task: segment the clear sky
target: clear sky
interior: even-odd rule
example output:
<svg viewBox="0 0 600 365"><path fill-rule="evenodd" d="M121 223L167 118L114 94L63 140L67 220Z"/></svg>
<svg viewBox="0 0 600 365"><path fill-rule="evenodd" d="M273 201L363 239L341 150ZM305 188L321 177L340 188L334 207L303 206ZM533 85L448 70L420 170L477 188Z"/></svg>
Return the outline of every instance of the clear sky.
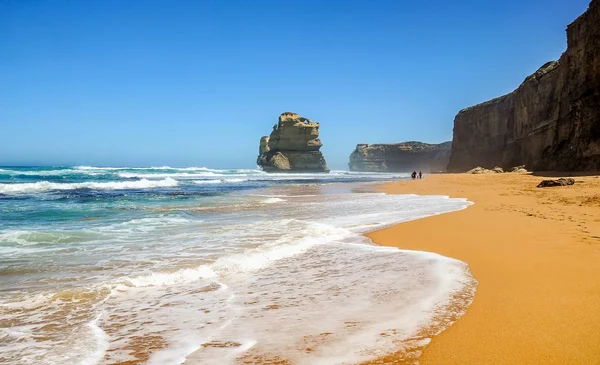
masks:
<svg viewBox="0 0 600 365"><path fill-rule="evenodd" d="M566 48L565 27L588 8L589 0L388 0L338 1L312 0L158 1L146 0L70 1L0 0L0 164L49 164L162 166L254 167L260 136L269 134L280 113L289 110L321 122L322 149L331 168L345 168L349 155L357 143L389 143L410 140L439 143L451 139L454 115L461 109L511 91L543 63L558 58Z"/></svg>

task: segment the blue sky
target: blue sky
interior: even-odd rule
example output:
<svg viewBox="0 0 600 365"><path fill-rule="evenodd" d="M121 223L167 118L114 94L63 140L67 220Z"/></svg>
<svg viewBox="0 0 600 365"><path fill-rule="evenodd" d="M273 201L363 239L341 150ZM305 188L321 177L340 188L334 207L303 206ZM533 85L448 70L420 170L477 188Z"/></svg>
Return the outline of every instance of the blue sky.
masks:
<svg viewBox="0 0 600 365"><path fill-rule="evenodd" d="M88 165L254 167L260 136L268 134L281 112L292 111L321 122L322 151L332 168L345 168L349 154L357 143L388 143L412 140L439 142L452 139L453 116L461 109L514 90L527 75L549 60L557 59L566 47L565 27L588 8L589 0L421 1L388 0L340 1L249 1L124 1L0 0L0 164L79 164Z"/></svg>

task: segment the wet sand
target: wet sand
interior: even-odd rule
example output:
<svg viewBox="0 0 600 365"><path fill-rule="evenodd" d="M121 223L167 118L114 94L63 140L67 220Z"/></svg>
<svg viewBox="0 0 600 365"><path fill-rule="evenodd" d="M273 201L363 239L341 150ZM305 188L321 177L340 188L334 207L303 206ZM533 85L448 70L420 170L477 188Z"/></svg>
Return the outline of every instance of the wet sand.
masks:
<svg viewBox="0 0 600 365"><path fill-rule="evenodd" d="M368 235L375 243L407 249L431 251L467 262L479 283L474 300L466 314L424 348L419 363L426 364L600 364L600 180L598 176L576 177L577 184L567 187L535 188L543 177L515 174L472 175L460 174L429 175L423 180L386 183L379 188L384 192L398 194L443 195L468 198L476 204L462 211L431 217L397 225ZM390 356L372 363L403 363L396 357Z"/></svg>

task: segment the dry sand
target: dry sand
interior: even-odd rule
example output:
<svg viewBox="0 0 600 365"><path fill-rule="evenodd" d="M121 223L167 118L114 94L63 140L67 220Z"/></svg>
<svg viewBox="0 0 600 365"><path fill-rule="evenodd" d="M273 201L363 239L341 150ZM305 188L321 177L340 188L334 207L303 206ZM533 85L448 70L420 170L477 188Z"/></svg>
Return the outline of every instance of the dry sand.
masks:
<svg viewBox="0 0 600 365"><path fill-rule="evenodd" d="M377 244L434 252L467 262L479 283L474 301L465 315L423 349L420 364L600 364L600 178L596 176L576 177L574 186L537 189L536 186L543 177L508 173L487 175L432 175L423 180L387 183L381 186L382 191L399 194L408 193L442 195L467 198L475 204L465 210L400 224L368 235ZM391 356L374 363L400 363Z"/></svg>

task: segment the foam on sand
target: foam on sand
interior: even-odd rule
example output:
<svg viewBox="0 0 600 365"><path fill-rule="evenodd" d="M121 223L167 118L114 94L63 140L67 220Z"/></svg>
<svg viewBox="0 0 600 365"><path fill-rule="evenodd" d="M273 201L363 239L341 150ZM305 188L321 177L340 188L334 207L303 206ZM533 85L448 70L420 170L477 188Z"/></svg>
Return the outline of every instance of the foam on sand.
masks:
<svg viewBox="0 0 600 365"><path fill-rule="evenodd" d="M429 339L418 335L423 329L435 325L431 333L436 333L447 327L466 310L473 296L476 283L464 262L431 253L407 251L373 245L359 232L375 225L384 225L418 216L437 214L464 208L468 203L463 199L450 199L446 197L392 196L377 194L361 194L357 201L337 199L319 207L333 207L337 213L317 223L304 219L279 219L260 226L264 235L278 234L278 239L262 246L219 258L215 262L197 267L130 278L128 285L113 298L118 304L114 311L130 311L143 296L145 302L158 300L166 309L147 310L127 328L135 328L143 321L148 322L147 314L152 316L152 331L171 334L164 339L171 345L152 354L150 363L159 363L171 358L173 365L184 359L191 363L214 364L228 363L236 359L256 359L269 354L296 364L346 364L370 360L391 351L402 351L409 353ZM323 196L316 196L311 200L300 202L296 209L309 213L323 200ZM378 212L381 205L388 205L390 212ZM190 320L189 309L201 314ZM179 295L173 296L173 287L178 287ZM246 225L240 232L255 230ZM283 206L275 212L281 214L287 210ZM171 303L187 303L183 308ZM233 225L231 236L238 236ZM269 362L268 356L260 361Z"/></svg>
<svg viewBox="0 0 600 365"><path fill-rule="evenodd" d="M160 308L153 310L151 330L170 334L166 339L172 346L154 353L150 364L172 359L171 364L186 358L192 363L222 364L235 358L254 358L272 354L296 364L346 364L369 360L391 351L410 351L429 339L417 336L421 330L434 322L438 332L450 325L469 305L476 283L463 262L431 253L378 248L369 244L346 244L350 240L361 240L358 234L340 228L307 226L304 232L313 234L301 241L265 249L252 250L217 260L214 264L194 270L183 270L163 276L157 275L134 279L137 287L120 292L115 298L119 303L117 312L134 309L141 296L145 296L144 302L157 299L169 313ZM147 310L130 325L134 328L143 321L148 322ZM168 305L171 301L188 303L184 308ZM193 307L198 315L192 320L187 314ZM172 296L173 284L180 289L180 295ZM254 344L240 351L243 343ZM207 291L212 282L218 286Z"/></svg>

